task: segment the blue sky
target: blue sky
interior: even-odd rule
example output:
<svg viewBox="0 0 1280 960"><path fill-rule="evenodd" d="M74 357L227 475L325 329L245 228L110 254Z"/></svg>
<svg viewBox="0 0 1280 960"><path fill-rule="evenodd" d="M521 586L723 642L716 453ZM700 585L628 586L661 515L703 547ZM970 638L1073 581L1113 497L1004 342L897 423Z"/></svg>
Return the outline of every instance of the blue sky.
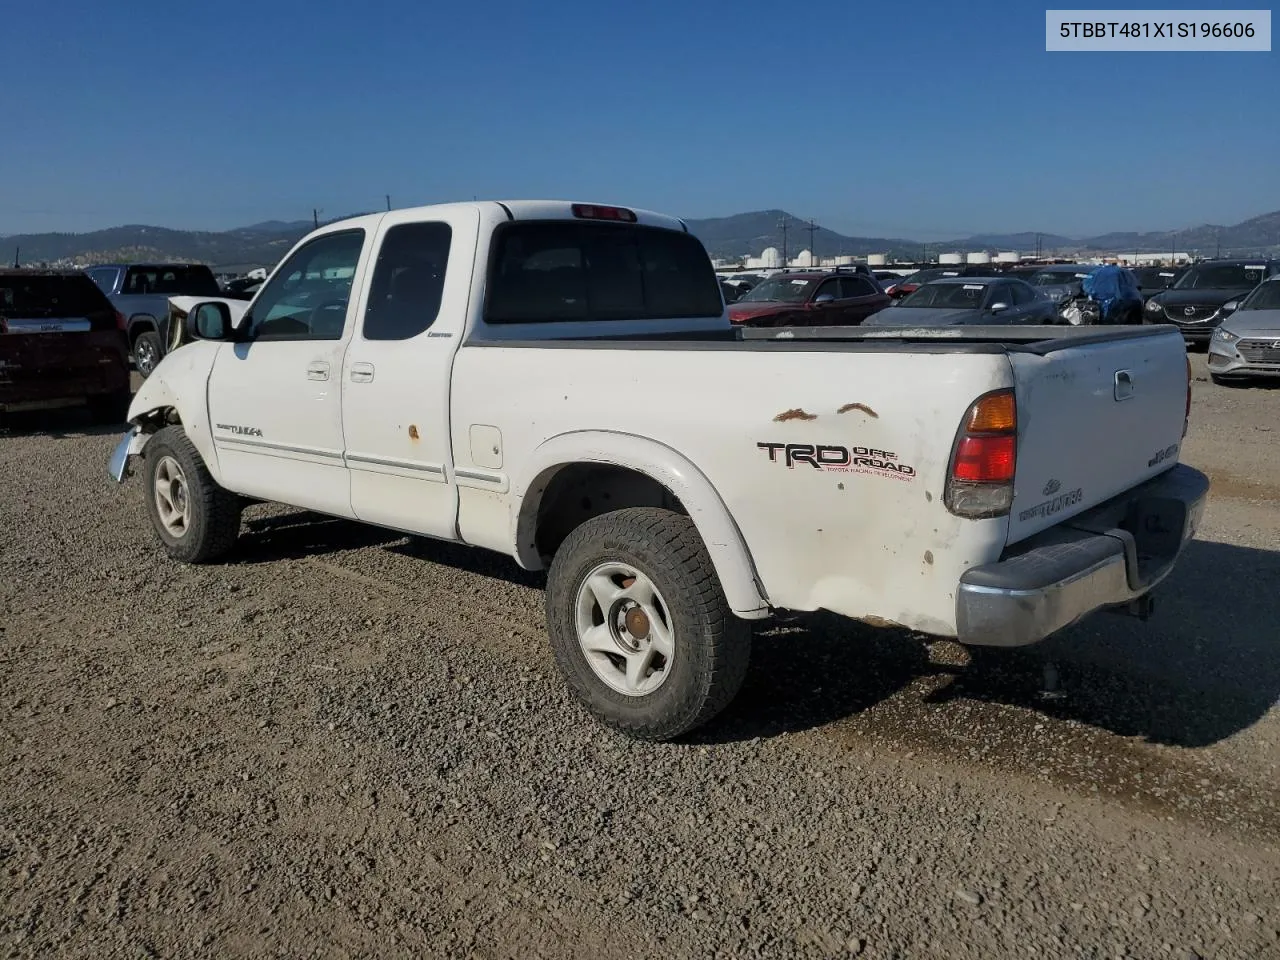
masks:
<svg viewBox="0 0 1280 960"><path fill-rule="evenodd" d="M1280 208L1280 54L1046 54L1043 5L1009 2L881 4L827 3L556 2L386 3L378 0L187 4L134 0L128 4L64 0L53 17L35 3L12 4L5 16L5 146L0 151L0 234L50 230L79 231L130 222L215 230L270 219L305 219L319 206L327 217L380 207L387 192L397 207L471 197L563 197L615 201L696 218L778 207L846 233L940 239L981 231L1034 230L1082 235L1117 229L1173 229L1206 222L1231 223Z"/></svg>

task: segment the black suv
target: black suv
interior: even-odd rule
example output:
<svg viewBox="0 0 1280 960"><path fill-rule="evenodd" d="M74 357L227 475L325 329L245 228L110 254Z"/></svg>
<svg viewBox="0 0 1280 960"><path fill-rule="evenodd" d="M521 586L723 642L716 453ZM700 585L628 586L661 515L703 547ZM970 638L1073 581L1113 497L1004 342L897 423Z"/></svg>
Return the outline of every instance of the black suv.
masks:
<svg viewBox="0 0 1280 960"><path fill-rule="evenodd" d="M1214 330L1234 309L1234 304L1264 280L1280 275L1280 261L1264 258L1204 260L1191 266L1170 289L1157 293L1148 299L1143 313L1145 323L1171 323L1178 326L1187 342L1208 342Z"/></svg>

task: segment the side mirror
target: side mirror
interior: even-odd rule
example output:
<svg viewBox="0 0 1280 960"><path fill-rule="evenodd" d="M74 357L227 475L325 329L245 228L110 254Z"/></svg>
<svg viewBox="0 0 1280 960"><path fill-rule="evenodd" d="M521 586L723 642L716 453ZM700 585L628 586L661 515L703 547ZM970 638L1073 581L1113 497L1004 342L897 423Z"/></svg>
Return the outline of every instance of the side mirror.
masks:
<svg viewBox="0 0 1280 960"><path fill-rule="evenodd" d="M1006 311L1010 306L1004 302L995 302L988 309L991 314L998 314Z"/></svg>
<svg viewBox="0 0 1280 960"><path fill-rule="evenodd" d="M226 341L232 339L233 329L230 311L226 304L217 302L204 302L197 305L187 313L186 329L189 336L193 339L216 341Z"/></svg>
<svg viewBox="0 0 1280 960"><path fill-rule="evenodd" d="M834 302L836 298L830 294L821 294L815 298L813 302L816 304L824 304Z"/></svg>
<svg viewBox="0 0 1280 960"><path fill-rule="evenodd" d="M1239 308L1240 302L1238 299L1229 301L1223 305L1222 310L1225 313L1233 312Z"/></svg>

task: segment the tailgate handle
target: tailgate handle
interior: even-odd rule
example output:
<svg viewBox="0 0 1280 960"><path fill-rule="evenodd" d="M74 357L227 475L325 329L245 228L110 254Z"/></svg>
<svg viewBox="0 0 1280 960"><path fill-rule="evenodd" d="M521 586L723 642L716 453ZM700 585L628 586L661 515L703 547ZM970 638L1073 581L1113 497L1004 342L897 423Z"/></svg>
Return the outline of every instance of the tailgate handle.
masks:
<svg viewBox="0 0 1280 960"><path fill-rule="evenodd" d="M1118 402L1133 398L1134 385L1131 372L1127 370L1120 370L1115 373L1114 378L1114 399Z"/></svg>

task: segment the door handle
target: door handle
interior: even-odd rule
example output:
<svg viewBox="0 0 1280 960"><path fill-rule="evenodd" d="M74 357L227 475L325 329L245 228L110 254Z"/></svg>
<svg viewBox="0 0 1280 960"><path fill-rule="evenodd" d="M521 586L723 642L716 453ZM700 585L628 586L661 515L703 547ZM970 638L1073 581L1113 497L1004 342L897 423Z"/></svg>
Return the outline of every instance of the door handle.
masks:
<svg viewBox="0 0 1280 960"><path fill-rule="evenodd" d="M1134 387L1133 378L1131 372L1127 370L1120 370L1115 373L1114 378L1114 398L1117 402L1129 399L1133 396Z"/></svg>
<svg viewBox="0 0 1280 960"><path fill-rule="evenodd" d="M357 383L367 383L374 381L375 367L370 363L364 362L352 363L350 371L350 381Z"/></svg>
<svg viewBox="0 0 1280 960"><path fill-rule="evenodd" d="M324 381L329 379L329 363L322 361L312 361L307 368L306 375L309 380L315 380Z"/></svg>

